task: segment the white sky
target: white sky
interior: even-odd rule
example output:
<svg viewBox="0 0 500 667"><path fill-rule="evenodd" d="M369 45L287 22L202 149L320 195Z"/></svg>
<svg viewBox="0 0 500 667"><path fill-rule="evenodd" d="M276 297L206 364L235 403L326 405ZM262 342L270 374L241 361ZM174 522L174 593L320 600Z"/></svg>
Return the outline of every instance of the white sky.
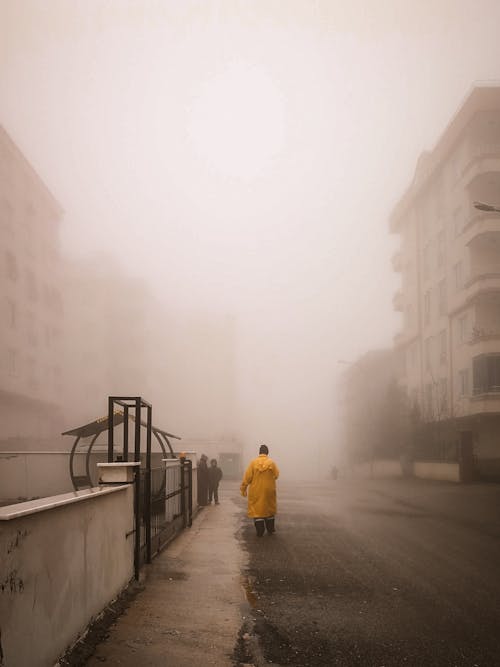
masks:
<svg viewBox="0 0 500 667"><path fill-rule="evenodd" d="M399 323L390 304L399 279L391 271L390 258L397 241L387 234L387 215L411 179L419 152L432 146L475 81L500 79L499 0L387 0L218 2L101 0L0 0L0 120L65 209L64 245L70 253L86 255L106 247L131 258L132 270L146 277L167 303L196 309L198 304L235 312L241 330L241 395L248 404L246 437L280 441L289 436L278 425L290 419L302 447L309 437L324 445L333 438L334 385L340 359L352 359L369 348L390 344Z"/></svg>

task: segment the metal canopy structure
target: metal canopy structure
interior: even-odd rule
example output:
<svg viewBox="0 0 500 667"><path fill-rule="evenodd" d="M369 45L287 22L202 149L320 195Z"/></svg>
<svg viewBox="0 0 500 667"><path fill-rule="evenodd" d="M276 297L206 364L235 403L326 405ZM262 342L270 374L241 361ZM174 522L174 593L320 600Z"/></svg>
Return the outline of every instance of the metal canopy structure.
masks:
<svg viewBox="0 0 500 667"><path fill-rule="evenodd" d="M71 479L74 489L78 490L92 486L90 471L90 455L95 444L103 444L97 442L100 434L108 430L110 419L108 414L82 426L65 431L62 435L74 436L75 440L71 450L69 466ZM135 399L125 399L114 401L124 409L118 410L113 410L112 415L113 428L122 424L124 425L124 439L122 456L123 460L128 461L129 454L128 449L128 431L129 421L136 422L135 414L130 414L129 409L136 406L131 404ZM176 458L170 442L171 439L181 440L180 436L175 435L151 424L151 432L158 442L164 458ZM86 453L85 468L85 475L76 474L74 466L74 458L80 447L81 453ZM108 435L108 461L113 461L114 444L112 439L111 460L109 456L109 432ZM138 426L148 429L148 422L141 419ZM82 443L86 438L92 438L90 443ZM133 460L140 460L140 446L139 449L139 458Z"/></svg>

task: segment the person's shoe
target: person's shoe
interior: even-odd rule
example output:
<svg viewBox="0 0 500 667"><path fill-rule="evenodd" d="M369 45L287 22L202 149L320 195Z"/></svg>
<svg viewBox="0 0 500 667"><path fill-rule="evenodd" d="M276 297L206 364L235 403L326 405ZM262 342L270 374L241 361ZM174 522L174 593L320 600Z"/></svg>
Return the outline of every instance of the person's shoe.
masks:
<svg viewBox="0 0 500 667"><path fill-rule="evenodd" d="M274 517L270 518L266 518L265 520L265 524L268 534L273 534L275 531L275 522Z"/></svg>
<svg viewBox="0 0 500 667"><path fill-rule="evenodd" d="M256 530L257 537L261 537L264 535L265 529L265 523L264 519L258 519L254 520L254 523Z"/></svg>
<svg viewBox="0 0 500 667"><path fill-rule="evenodd" d="M215 501L215 505L219 505L221 503L219 501Z"/></svg>

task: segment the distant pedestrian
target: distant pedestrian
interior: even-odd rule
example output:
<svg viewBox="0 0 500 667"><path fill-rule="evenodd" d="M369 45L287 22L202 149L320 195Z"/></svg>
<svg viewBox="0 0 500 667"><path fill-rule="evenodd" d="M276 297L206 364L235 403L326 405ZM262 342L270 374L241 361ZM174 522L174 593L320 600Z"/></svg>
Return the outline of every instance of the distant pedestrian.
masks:
<svg viewBox="0 0 500 667"><path fill-rule="evenodd" d="M198 501L198 505L202 506L206 506L208 503L208 468L207 463L208 457L204 454L202 454L199 461L197 471L197 479Z"/></svg>
<svg viewBox="0 0 500 667"><path fill-rule="evenodd" d="M279 471L275 462L268 456L269 450L266 445L261 445L259 449L259 456L251 461L245 473L240 487L242 496L247 496L247 487L249 487L248 494L248 516L253 519L258 538L264 535L265 529L270 534L275 533L275 515L277 510L276 491L276 481L279 476Z"/></svg>
<svg viewBox="0 0 500 667"><path fill-rule="evenodd" d="M211 504L213 498L217 506L219 504L218 491L219 483L222 478L223 474L221 468L217 464L217 460L212 458L210 462L210 466L208 469L208 503Z"/></svg>

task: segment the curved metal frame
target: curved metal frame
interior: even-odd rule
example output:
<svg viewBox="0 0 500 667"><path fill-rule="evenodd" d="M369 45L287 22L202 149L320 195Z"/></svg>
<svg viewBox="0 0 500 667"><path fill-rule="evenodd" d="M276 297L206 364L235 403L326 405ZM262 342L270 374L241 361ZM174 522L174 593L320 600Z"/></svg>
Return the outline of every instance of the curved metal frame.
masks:
<svg viewBox="0 0 500 667"><path fill-rule="evenodd" d="M74 457L79 443L83 436L78 435L71 449L69 466L70 468L70 476L74 490L77 491L81 488L76 484L75 479L76 477L74 469ZM89 481L91 483L90 464L90 454L97 439L104 431L101 432L94 435L88 447L85 464L86 474ZM153 429L153 432L160 446L164 458L175 458L174 453L168 438L164 436L169 449L170 457L167 455L167 451L164 444L157 431Z"/></svg>

